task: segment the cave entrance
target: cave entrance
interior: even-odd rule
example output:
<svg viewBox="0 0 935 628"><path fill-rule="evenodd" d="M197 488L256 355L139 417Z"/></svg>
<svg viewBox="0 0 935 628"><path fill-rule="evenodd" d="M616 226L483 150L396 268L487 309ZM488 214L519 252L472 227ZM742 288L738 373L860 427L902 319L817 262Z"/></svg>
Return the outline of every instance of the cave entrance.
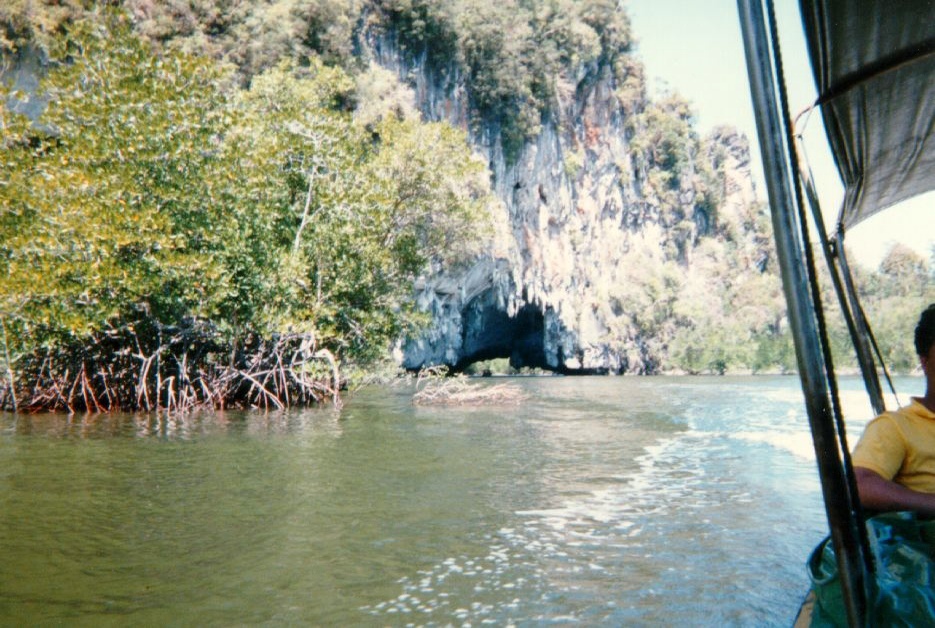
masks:
<svg viewBox="0 0 935 628"><path fill-rule="evenodd" d="M544 344L544 316L538 308L529 305L524 306L512 317L502 310L489 303L487 299L478 296L463 312L462 351L460 358L453 371L460 372L476 362L501 358L509 358L511 368L518 369L525 367L555 370L546 362Z"/></svg>

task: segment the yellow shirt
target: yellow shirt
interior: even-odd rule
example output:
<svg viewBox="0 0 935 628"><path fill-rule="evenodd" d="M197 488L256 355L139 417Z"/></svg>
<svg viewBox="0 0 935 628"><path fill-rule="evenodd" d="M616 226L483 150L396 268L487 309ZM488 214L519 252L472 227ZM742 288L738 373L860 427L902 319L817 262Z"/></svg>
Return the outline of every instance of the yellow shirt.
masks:
<svg viewBox="0 0 935 628"><path fill-rule="evenodd" d="M895 411L882 414L869 423L854 450L852 457L853 465L870 469L888 480L892 480L906 487L920 492L935 493L935 414L913 397L912 403Z"/></svg>

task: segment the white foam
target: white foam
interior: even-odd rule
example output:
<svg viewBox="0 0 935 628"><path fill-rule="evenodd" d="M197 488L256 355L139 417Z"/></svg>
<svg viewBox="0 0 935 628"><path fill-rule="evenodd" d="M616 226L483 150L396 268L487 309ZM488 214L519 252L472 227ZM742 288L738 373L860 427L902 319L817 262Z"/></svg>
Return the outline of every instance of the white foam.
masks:
<svg viewBox="0 0 935 628"><path fill-rule="evenodd" d="M731 437L744 441L765 444L790 453L802 460L813 461L815 457L813 444L810 433L802 432L758 431L734 433Z"/></svg>

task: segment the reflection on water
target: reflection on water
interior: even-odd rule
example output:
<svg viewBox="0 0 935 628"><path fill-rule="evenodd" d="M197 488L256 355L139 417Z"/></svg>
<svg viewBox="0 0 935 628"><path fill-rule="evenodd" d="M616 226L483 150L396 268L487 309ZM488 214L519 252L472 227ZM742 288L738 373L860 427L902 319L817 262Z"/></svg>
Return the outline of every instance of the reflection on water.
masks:
<svg viewBox="0 0 935 628"><path fill-rule="evenodd" d="M213 411L201 412L188 415L178 415L170 413L126 414L121 413L65 416L44 414L8 416L6 422L0 424L6 433L21 436L43 436L51 438L79 438L96 439L117 437L154 438L166 440L188 440L201 436L228 434L262 435L296 433L313 428L318 430L331 428L340 429L340 412L332 408L324 408L302 413L291 413L280 411L264 413L260 412L253 413ZM330 422L324 419L330 415Z"/></svg>
<svg viewBox="0 0 935 628"><path fill-rule="evenodd" d="M344 408L272 413L207 413L183 419L166 415L0 416L0 624L236 624L422 625L578 623L593 624L788 625L807 587L803 564L809 550L826 533L798 383L794 378L639 379L635 378L532 378L516 380L531 396L521 407L459 409L414 407L405 389L368 389L350 398ZM844 401L859 429L865 421L855 383L848 382Z"/></svg>

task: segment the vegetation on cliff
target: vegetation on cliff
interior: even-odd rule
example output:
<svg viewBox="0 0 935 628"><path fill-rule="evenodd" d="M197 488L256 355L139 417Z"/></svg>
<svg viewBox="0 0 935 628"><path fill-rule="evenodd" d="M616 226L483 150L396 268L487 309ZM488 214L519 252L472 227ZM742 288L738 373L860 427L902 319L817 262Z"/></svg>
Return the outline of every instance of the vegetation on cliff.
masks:
<svg viewBox="0 0 935 628"><path fill-rule="evenodd" d="M612 75L645 208L662 228L663 255L635 246L628 252L629 276L594 297L620 327L609 331L608 344L638 343L651 371L718 372L793 368L763 206L750 206L734 216L718 215L724 198L723 138L698 138L688 104L676 96L648 102L626 15L614 0L318 0L57 1L13 0L0 7L0 72L31 53L47 66L40 90L20 91L12 74L0 76L0 289L0 407L87 410L236 405L269 407L332 397L340 383L334 366L366 365L387 355L394 341L426 322L411 298L412 280L430 269L451 268L481 251L492 205L487 167L472 154L464 132L441 123L422 123L404 86L358 54L364 32L391 36L403 54L465 81L473 123L495 135L509 159L536 133L555 105L555 90L585 84L602 72ZM913 368L905 326L933 296L932 266L909 250L896 248L877 271L865 271L860 279L885 352L897 368ZM40 119L24 115L39 98Z"/></svg>
<svg viewBox="0 0 935 628"><path fill-rule="evenodd" d="M251 0L191 0L183 1L126 0L111 3L125 7L140 36L161 48L210 57L232 65L244 84L285 58L304 59L313 56L352 73L361 69L361 58L355 54L356 38L364 28L391 34L402 52L412 58L426 58L437 70L464 75L477 122L498 129L506 153L514 155L526 140L535 135L553 100L556 78L570 69L577 71L606 64L623 79L634 70L633 58L626 54L632 45L629 21L616 0L362 0L274 0L262 3ZM86 15L92 3L73 0L56 3L16 0L0 11L0 24L7 26L0 36L0 47L12 48L25 40L53 46L55 34Z"/></svg>

